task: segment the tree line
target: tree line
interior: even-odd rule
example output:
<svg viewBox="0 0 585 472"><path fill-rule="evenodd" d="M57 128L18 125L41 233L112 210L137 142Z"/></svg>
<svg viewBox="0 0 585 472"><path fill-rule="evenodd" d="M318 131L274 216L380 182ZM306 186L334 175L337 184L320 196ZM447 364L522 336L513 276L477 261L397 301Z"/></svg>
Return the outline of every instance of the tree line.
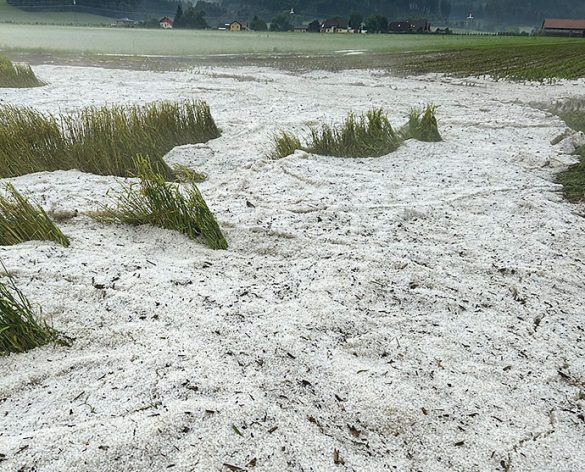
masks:
<svg viewBox="0 0 585 472"><path fill-rule="evenodd" d="M585 0L579 0L476 0L223 0L219 3L208 0L199 0L194 3L179 3L182 11L177 11L177 2L169 0L6 0L9 4L25 10L70 11L83 11L111 17L132 16L136 18L153 17L157 15L170 15L179 13L178 27L208 27L221 20L236 19L247 21L257 18L255 25L263 29L260 18L271 19L275 29L282 30L311 18L324 18L358 12L363 15L369 30L384 29L384 17L390 21L407 19L426 18L434 21L452 18L461 19L469 15L479 20L502 24L536 25L546 17L585 18ZM292 7L296 15L287 16Z"/></svg>
<svg viewBox="0 0 585 472"><path fill-rule="evenodd" d="M238 18L249 19L255 15L265 18L272 18L288 12L293 8L296 14L305 17L325 18L330 16L347 15L354 10L360 12L367 18L374 16L384 16L392 21L410 18L427 18L434 20L453 18L463 19L470 15L476 18L504 24L521 24L526 25L540 23L545 17L585 18L585 0L579 0L499 0L222 0L222 6Z"/></svg>

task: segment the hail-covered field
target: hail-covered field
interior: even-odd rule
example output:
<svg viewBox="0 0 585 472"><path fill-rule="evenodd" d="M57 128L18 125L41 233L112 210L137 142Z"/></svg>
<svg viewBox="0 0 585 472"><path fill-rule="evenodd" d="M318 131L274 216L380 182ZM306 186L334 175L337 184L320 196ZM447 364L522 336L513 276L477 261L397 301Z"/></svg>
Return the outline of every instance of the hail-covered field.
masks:
<svg viewBox="0 0 585 472"><path fill-rule="evenodd" d="M166 160L187 165L209 176L199 187L225 233L230 249L216 252L175 232L155 228L103 225L85 215L103 205L120 187L120 179L68 171L33 174L8 180L47 209L79 212L60 226L72 241L69 248L37 241L0 249L0 257L18 285L55 328L73 338L71 347L46 347L0 358L0 470L13 471L408 471L578 471L585 462L585 303L585 221L580 208L563 201L553 176L575 160L570 154L579 135L551 144L566 128L560 120L530 105L582 95L584 81L522 84L427 76L408 79L370 71L292 73L260 68L208 68L164 73L40 65L35 72L50 85L37 89L3 90L0 102L63 113L89 105L143 103L157 100L195 98L207 101L223 134L215 141L173 149ZM311 124L340 122L349 112L384 106L397 128L405 122L411 107L436 103L443 143L408 142L389 156L370 159L342 159L301 153L273 162L264 157L276 131L306 132Z"/></svg>

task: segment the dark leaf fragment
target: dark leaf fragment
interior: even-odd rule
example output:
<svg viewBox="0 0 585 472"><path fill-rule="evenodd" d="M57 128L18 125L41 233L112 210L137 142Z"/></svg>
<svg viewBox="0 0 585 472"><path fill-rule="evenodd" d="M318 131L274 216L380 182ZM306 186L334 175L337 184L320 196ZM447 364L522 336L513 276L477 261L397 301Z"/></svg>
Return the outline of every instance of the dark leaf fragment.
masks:
<svg viewBox="0 0 585 472"><path fill-rule="evenodd" d="M345 462L342 457L341 458L340 452L338 449L334 449L333 456L333 458L334 464L338 465L341 464L345 464Z"/></svg>

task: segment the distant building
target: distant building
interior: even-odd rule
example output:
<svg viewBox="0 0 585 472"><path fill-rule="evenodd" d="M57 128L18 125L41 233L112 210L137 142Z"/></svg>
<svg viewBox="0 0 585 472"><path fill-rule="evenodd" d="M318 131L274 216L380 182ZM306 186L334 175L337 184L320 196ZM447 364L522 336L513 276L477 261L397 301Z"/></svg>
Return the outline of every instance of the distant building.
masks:
<svg viewBox="0 0 585 472"><path fill-rule="evenodd" d="M161 28L166 29L172 29L174 21L169 17L165 16L159 20L159 24Z"/></svg>
<svg viewBox="0 0 585 472"><path fill-rule="evenodd" d="M420 19L416 20L409 20L410 23L412 27L412 32L417 33L426 33L431 31L431 23L426 19Z"/></svg>
<svg viewBox="0 0 585 472"><path fill-rule="evenodd" d="M349 19L340 17L328 18L330 19L325 20L321 26L321 33L348 33L353 32L349 25Z"/></svg>
<svg viewBox="0 0 585 472"><path fill-rule="evenodd" d="M237 21L233 21L230 23L225 25L227 30L234 32L244 31L248 29L247 25L244 23Z"/></svg>
<svg viewBox="0 0 585 472"><path fill-rule="evenodd" d="M306 26L295 26L294 28L294 32L302 33L306 33L308 31L308 27Z"/></svg>
<svg viewBox="0 0 585 472"><path fill-rule="evenodd" d="M580 20L576 19L545 19L543 23L542 30L544 35L551 36L585 37L585 19Z"/></svg>
<svg viewBox="0 0 585 472"><path fill-rule="evenodd" d="M426 19L409 20L397 21L390 23L388 28L389 32L396 33L427 33L431 31L431 23Z"/></svg>

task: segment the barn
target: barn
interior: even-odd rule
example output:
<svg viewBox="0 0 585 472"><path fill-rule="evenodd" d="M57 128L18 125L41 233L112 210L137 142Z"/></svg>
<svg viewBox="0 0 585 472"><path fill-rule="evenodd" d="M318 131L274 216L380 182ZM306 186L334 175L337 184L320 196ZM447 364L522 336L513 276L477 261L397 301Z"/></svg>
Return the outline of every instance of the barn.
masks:
<svg viewBox="0 0 585 472"><path fill-rule="evenodd" d="M543 34L547 36L557 36L580 37L585 37L585 19L545 19L542 28Z"/></svg>

